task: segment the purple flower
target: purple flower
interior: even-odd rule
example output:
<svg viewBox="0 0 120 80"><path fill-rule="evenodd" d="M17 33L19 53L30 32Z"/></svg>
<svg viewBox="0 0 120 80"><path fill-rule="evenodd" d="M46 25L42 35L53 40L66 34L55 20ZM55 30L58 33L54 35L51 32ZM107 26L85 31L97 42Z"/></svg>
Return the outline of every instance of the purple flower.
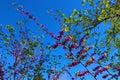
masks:
<svg viewBox="0 0 120 80"><path fill-rule="evenodd" d="M62 30L60 30L59 33L60 35L64 35L64 31Z"/></svg>
<svg viewBox="0 0 120 80"><path fill-rule="evenodd" d="M95 57L92 57L86 62L86 66L91 64L92 62L93 64L94 58Z"/></svg>
<svg viewBox="0 0 120 80"><path fill-rule="evenodd" d="M83 76L87 73L89 73L89 71L88 70L84 70L86 71L78 72L77 71L76 76Z"/></svg>
<svg viewBox="0 0 120 80"><path fill-rule="evenodd" d="M100 61L106 57L106 53L105 53L103 54L102 54L98 60L99 61Z"/></svg>
<svg viewBox="0 0 120 80"><path fill-rule="evenodd" d="M83 49L79 51L78 54L80 55L86 51Z"/></svg>
<svg viewBox="0 0 120 80"><path fill-rule="evenodd" d="M56 48L61 44L57 42L54 44L53 45L53 46L51 47Z"/></svg>
<svg viewBox="0 0 120 80"><path fill-rule="evenodd" d="M78 60L74 60L71 64L68 65L71 67L75 66L80 63Z"/></svg>
<svg viewBox="0 0 120 80"><path fill-rule="evenodd" d="M107 68L103 68L102 71L108 70L107 69Z"/></svg>
<svg viewBox="0 0 120 80"><path fill-rule="evenodd" d="M67 47L65 46L63 46L63 49L67 49Z"/></svg>
<svg viewBox="0 0 120 80"><path fill-rule="evenodd" d="M102 76L102 78L106 78L110 75L106 74Z"/></svg>
<svg viewBox="0 0 120 80"><path fill-rule="evenodd" d="M28 15L30 14L30 12L23 10L21 10L22 13Z"/></svg>
<svg viewBox="0 0 120 80"><path fill-rule="evenodd" d="M35 17L31 18L35 21L38 19Z"/></svg>
<svg viewBox="0 0 120 80"><path fill-rule="evenodd" d="M97 70L94 75L96 77L99 73Z"/></svg>
<svg viewBox="0 0 120 80"><path fill-rule="evenodd" d="M69 48L69 52L70 51L74 48L77 48L77 44L76 43L72 43Z"/></svg>
<svg viewBox="0 0 120 80"><path fill-rule="evenodd" d="M82 36L81 40L80 38L80 43L84 42L84 39L86 35L85 35L83 36Z"/></svg>
<svg viewBox="0 0 120 80"><path fill-rule="evenodd" d="M63 46L64 45L70 40L72 39L69 37L68 37L64 38L64 40L62 42Z"/></svg>
<svg viewBox="0 0 120 80"><path fill-rule="evenodd" d="M95 71L101 67L99 66L97 66L92 70Z"/></svg>
<svg viewBox="0 0 120 80"><path fill-rule="evenodd" d="M94 47L92 46L88 46L88 50L92 49Z"/></svg>
<svg viewBox="0 0 120 80"><path fill-rule="evenodd" d="M70 54L66 54L67 59L68 58L73 57L73 53L68 53Z"/></svg>

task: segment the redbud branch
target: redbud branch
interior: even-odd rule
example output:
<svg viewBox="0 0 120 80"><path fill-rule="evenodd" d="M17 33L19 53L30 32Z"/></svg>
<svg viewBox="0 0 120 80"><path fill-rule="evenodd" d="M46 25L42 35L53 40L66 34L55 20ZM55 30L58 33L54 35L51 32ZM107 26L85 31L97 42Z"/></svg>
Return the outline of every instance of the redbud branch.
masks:
<svg viewBox="0 0 120 80"><path fill-rule="evenodd" d="M98 64L99 66L104 68L105 67L101 66L100 62L99 64L94 58L94 62ZM112 74L107 70L106 70L112 77L114 75ZM89 53L88 56L90 56ZM116 77L115 79L117 80Z"/></svg>
<svg viewBox="0 0 120 80"><path fill-rule="evenodd" d="M97 78L92 74L94 73L91 73L87 67L80 61L80 63L84 66L86 70L88 70L90 74L94 77L95 80L97 80Z"/></svg>

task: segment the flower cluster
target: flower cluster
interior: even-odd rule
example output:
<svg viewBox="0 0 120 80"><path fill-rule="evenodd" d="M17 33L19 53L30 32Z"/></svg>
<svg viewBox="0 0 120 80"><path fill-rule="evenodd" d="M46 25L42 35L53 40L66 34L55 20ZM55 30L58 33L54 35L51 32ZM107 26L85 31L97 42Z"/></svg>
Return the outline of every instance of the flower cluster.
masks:
<svg viewBox="0 0 120 80"><path fill-rule="evenodd" d="M37 18L31 15L30 12L29 12L25 10L21 9L21 11L22 13L27 15L28 17L29 18L34 20L35 22L37 19Z"/></svg>
<svg viewBox="0 0 120 80"><path fill-rule="evenodd" d="M102 76L102 78L106 78L110 75L108 74L106 74Z"/></svg>
<svg viewBox="0 0 120 80"><path fill-rule="evenodd" d="M51 37L58 40L58 39L62 38L62 36L64 33L64 31L62 30L59 32L60 36L54 36L56 35L52 32L49 32L47 28L46 29L45 25L41 24L37 19L36 17L32 16L30 12L22 9L19 9L21 12L22 13L28 16L28 18L29 18L36 22L36 24L42 28L47 34L51 35Z"/></svg>
<svg viewBox="0 0 120 80"><path fill-rule="evenodd" d="M53 44L53 46L51 47L56 48L61 44L59 42L55 42L57 43Z"/></svg>
<svg viewBox="0 0 120 80"><path fill-rule="evenodd" d="M85 47L78 52L79 56L80 55L93 48L92 46L87 46L89 47Z"/></svg>
<svg viewBox="0 0 120 80"><path fill-rule="evenodd" d="M69 63L69 67L71 67L75 66L80 63L78 60L74 60L70 65Z"/></svg>
<svg viewBox="0 0 120 80"><path fill-rule="evenodd" d="M72 43L69 47L69 51L70 51L75 48L76 50L78 47L76 43Z"/></svg>
<svg viewBox="0 0 120 80"><path fill-rule="evenodd" d="M94 71L98 70L100 67L101 66L97 66L92 70Z"/></svg>
<svg viewBox="0 0 120 80"><path fill-rule="evenodd" d="M72 52L68 54L66 54L66 57L70 59L73 58L73 53Z"/></svg>
<svg viewBox="0 0 120 80"><path fill-rule="evenodd" d="M84 53L85 52L87 52L83 49L79 51L78 54L80 55Z"/></svg>
<svg viewBox="0 0 120 80"><path fill-rule="evenodd" d="M80 71L76 72L76 76L83 76L88 73L90 72L87 70L81 72Z"/></svg>
<svg viewBox="0 0 120 80"><path fill-rule="evenodd" d="M60 30L59 33L58 39L60 40L63 36L64 35L64 31L62 30Z"/></svg>
<svg viewBox="0 0 120 80"><path fill-rule="evenodd" d="M82 39L81 37L79 44L83 43L86 36L85 34L83 37L82 35Z"/></svg>
<svg viewBox="0 0 120 80"><path fill-rule="evenodd" d="M62 30L59 31L60 36L63 36L64 35L64 31Z"/></svg>
<svg viewBox="0 0 120 80"><path fill-rule="evenodd" d="M103 53L105 54L102 54L98 60L98 62L101 62L107 55L107 53Z"/></svg>
<svg viewBox="0 0 120 80"><path fill-rule="evenodd" d="M112 63L110 63L105 67L108 69L112 67Z"/></svg>
<svg viewBox="0 0 120 80"><path fill-rule="evenodd" d="M62 42L63 46L64 45L69 41L72 40L72 37L70 36L66 37L65 37Z"/></svg>
<svg viewBox="0 0 120 80"><path fill-rule="evenodd" d="M91 57L88 61L87 60L85 66L86 64L86 66L91 64L92 62L93 64L94 58L95 57Z"/></svg>
<svg viewBox="0 0 120 80"><path fill-rule="evenodd" d="M95 78L99 73L103 73L101 72L108 70L112 65L112 63L108 64L107 66L103 67L97 66L98 67L94 68L94 71L96 71L94 75L95 75Z"/></svg>
<svg viewBox="0 0 120 80"><path fill-rule="evenodd" d="M89 47L85 47L84 50L87 51L93 48L93 46L87 46Z"/></svg>

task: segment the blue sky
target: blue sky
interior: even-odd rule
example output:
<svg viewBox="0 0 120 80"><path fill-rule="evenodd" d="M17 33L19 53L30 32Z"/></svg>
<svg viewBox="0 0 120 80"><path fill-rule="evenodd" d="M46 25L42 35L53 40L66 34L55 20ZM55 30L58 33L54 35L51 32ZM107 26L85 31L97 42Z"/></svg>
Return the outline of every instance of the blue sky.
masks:
<svg viewBox="0 0 120 80"><path fill-rule="evenodd" d="M49 30L49 31L57 33L59 31L60 27L59 22L56 21L51 15L47 13L47 10L53 10L53 12L55 12L54 10L61 9L63 13L67 14L65 15L70 15L73 9L79 9L81 8L80 1L78 0L73 1L75 0L64 1L66 0L51 0L53 1L47 0L1 0L0 5L0 23L1 25L1 22L4 27L7 23L8 24L16 26L16 21L22 20L24 17L28 17L23 14L21 14L18 10L17 12L14 6L12 6L13 1L14 2L18 2L17 3L24 6L24 9L30 11L32 15L33 14L36 18L37 17L40 22L46 25L46 26ZM30 22L29 21L28 26L32 27L30 28L36 28L33 26L39 27L33 22L31 21L33 20L29 20Z"/></svg>
<svg viewBox="0 0 120 80"><path fill-rule="evenodd" d="M54 10L61 9L63 13L67 14L65 15L70 15L73 9L78 9L76 10L83 9L86 7L82 7L80 3L80 0L16 0L14 1L18 3L18 4L23 5L24 9L30 11L31 13L32 14L37 17L40 22L46 25L46 26L49 30L49 31L57 33L59 31L60 27L59 22L58 22L53 18L55 17L49 16L51 15L47 13L47 10L53 10L54 13ZM12 6L12 2L13 4L14 0L1 0L0 3L0 25L1 23L4 27L7 23L8 24L15 26L16 26L16 21L22 20L24 17L28 17L26 16L25 15L20 13L20 12L16 10L14 6ZM33 22L31 21L33 20L28 20L30 21L28 25L29 26L32 28L39 27ZM74 70L79 70L83 68L81 67L76 67L78 68L74 68ZM87 75L87 78L90 80L90 79L93 80L91 77L92 76ZM61 49L59 49L61 48L57 49L57 53L61 53ZM50 36L46 36L48 37L45 39L49 39L52 43ZM49 40L47 40L45 40L47 41Z"/></svg>
<svg viewBox="0 0 120 80"><path fill-rule="evenodd" d="M47 13L47 10L51 9L54 10L58 9L62 9L63 12L67 14L70 14L71 12L74 8L79 9L80 9L80 4L79 0L74 0L76 1L72 0L67 1L63 0L51 0L53 1L47 0L15 0L15 3L16 2L23 5L25 7L23 8L29 11L34 15L38 17L39 21L43 23L44 24L51 26L55 27L57 24L55 20ZM24 17L20 14L20 13L16 11L14 7L12 6L12 2L14 2L13 0L1 0L0 5L0 10L1 18L0 20L2 24L8 24L10 23L11 25L15 23L15 21L19 20L20 19ZM53 25L54 23L54 26Z"/></svg>

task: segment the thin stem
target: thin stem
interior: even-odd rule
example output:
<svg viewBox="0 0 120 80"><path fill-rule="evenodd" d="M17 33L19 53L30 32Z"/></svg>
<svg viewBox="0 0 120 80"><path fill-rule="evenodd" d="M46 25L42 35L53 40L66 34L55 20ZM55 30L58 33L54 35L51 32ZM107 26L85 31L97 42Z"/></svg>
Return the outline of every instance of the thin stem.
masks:
<svg viewBox="0 0 120 80"><path fill-rule="evenodd" d="M1 66L0 67L0 79L3 80L4 80L4 76L3 78L4 75L3 73L4 73Z"/></svg>
<svg viewBox="0 0 120 80"><path fill-rule="evenodd" d="M97 79L88 69L81 61L80 62L86 69L87 70L88 70L90 74L94 77L95 80L97 80Z"/></svg>
<svg viewBox="0 0 120 80"><path fill-rule="evenodd" d="M101 67L102 67L100 63L99 63L95 60L93 61L96 63ZM107 70L106 70L112 77L114 75L112 74ZM90 56L89 53L88 56ZM116 77L115 79L117 80Z"/></svg>
<svg viewBox="0 0 120 80"><path fill-rule="evenodd" d="M110 16L105 18L100 21L97 20L93 21L92 25L93 23L93 26L86 29L83 31L91 30L96 27L98 26L96 25L98 25L104 21L115 17L120 17L120 14L115 14L114 16Z"/></svg>
<svg viewBox="0 0 120 80"><path fill-rule="evenodd" d="M14 80L16 80L16 69L17 61L17 57L15 58L14 67L14 76L13 74Z"/></svg>

